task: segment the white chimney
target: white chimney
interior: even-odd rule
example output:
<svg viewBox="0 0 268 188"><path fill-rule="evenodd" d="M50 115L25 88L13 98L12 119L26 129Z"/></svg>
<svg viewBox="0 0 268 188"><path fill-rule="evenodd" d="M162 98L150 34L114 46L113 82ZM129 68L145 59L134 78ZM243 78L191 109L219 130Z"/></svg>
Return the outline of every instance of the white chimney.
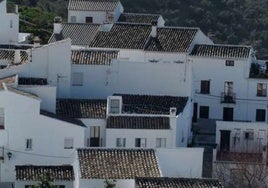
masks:
<svg viewBox="0 0 268 188"><path fill-rule="evenodd" d="M157 21L152 21L152 26L151 37L156 38L157 36Z"/></svg>
<svg viewBox="0 0 268 188"><path fill-rule="evenodd" d="M53 33L56 34L60 34L62 30L62 18L60 17L55 17L54 20L54 28Z"/></svg>
<svg viewBox="0 0 268 188"><path fill-rule="evenodd" d="M176 116L177 114L177 108L175 107L171 107L170 110L170 115L172 116Z"/></svg>
<svg viewBox="0 0 268 188"><path fill-rule="evenodd" d="M17 15L19 11L18 10L18 5L15 5L15 12Z"/></svg>
<svg viewBox="0 0 268 188"><path fill-rule="evenodd" d="M35 36L33 40L34 42L34 47L36 47L40 46L41 40L37 35L36 38Z"/></svg>
<svg viewBox="0 0 268 188"><path fill-rule="evenodd" d="M15 50L14 60L14 64L18 64L21 63L21 59L20 50Z"/></svg>

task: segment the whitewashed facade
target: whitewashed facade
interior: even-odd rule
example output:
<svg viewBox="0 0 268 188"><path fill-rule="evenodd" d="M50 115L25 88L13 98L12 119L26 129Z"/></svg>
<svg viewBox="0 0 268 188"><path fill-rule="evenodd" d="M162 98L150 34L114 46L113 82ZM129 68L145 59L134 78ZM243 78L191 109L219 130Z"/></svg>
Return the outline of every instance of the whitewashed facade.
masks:
<svg viewBox="0 0 268 188"><path fill-rule="evenodd" d="M7 2L6 0L2 0L4 1L0 2L0 20L1 24L0 37L0 44L11 44L18 43L19 29L19 17L18 13L7 13Z"/></svg>

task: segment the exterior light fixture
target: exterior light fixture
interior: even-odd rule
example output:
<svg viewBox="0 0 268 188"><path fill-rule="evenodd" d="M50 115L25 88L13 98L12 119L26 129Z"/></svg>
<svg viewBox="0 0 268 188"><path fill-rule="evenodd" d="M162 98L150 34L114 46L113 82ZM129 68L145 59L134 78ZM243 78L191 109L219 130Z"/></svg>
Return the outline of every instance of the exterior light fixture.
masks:
<svg viewBox="0 0 268 188"><path fill-rule="evenodd" d="M11 151L10 153L9 151L7 154L9 161L11 159L12 155Z"/></svg>

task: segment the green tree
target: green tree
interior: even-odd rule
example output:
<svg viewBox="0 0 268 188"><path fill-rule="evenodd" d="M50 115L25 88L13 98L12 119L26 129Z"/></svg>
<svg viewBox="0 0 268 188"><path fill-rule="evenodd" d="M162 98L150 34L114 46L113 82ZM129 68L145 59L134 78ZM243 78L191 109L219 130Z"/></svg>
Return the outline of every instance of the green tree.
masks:
<svg viewBox="0 0 268 188"><path fill-rule="evenodd" d="M34 184L33 188L57 188L57 186L53 184L54 180L55 179L53 179L51 174L47 172L48 173L44 173L41 177L40 175L40 182L38 182L35 186Z"/></svg>

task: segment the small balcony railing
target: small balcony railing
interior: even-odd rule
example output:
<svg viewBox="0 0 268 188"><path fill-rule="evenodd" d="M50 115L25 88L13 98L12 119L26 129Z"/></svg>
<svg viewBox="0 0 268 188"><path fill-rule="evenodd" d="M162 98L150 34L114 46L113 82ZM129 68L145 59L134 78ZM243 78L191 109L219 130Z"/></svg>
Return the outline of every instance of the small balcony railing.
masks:
<svg viewBox="0 0 268 188"><path fill-rule="evenodd" d="M235 104L236 102L236 94L234 93L230 93L222 92L221 95L221 103L231 103Z"/></svg>

